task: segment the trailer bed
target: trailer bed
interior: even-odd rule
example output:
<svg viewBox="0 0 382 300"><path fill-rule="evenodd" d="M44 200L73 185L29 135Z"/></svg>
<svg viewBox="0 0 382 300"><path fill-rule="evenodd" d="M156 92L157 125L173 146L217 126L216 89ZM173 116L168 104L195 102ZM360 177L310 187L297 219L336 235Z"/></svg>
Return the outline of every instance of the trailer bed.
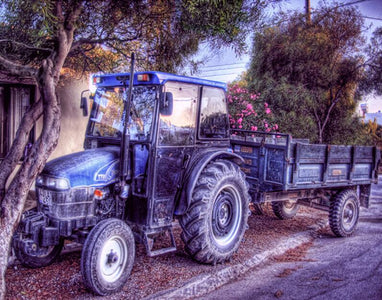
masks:
<svg viewBox="0 0 382 300"><path fill-rule="evenodd" d="M286 191L322 188L345 187L360 185L369 185L378 181L377 169L380 158L380 152L376 147L368 146L348 146L311 144L306 140L294 140L287 134L270 133L239 130L235 130L231 136L231 144L233 151L245 160L241 167L244 172L250 185L250 189L259 192Z"/></svg>

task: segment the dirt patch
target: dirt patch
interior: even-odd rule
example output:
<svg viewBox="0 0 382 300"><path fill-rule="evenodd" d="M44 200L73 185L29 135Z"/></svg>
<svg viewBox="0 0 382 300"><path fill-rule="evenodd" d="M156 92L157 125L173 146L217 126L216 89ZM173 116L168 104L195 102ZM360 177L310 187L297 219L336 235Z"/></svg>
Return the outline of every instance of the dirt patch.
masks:
<svg viewBox="0 0 382 300"><path fill-rule="evenodd" d="M293 249L286 251L283 255L272 258L273 261L280 262L286 262L307 261L314 261L309 259L305 259L307 253L310 248L313 244L313 241L309 241L311 242L304 243L301 245Z"/></svg>
<svg viewBox="0 0 382 300"><path fill-rule="evenodd" d="M246 232L244 239L238 251L233 257L231 261L223 265L212 266L208 265L202 265L192 260L185 252L180 237L181 229L176 227L174 233L178 250L173 253L151 258L146 256L143 244L137 244L136 258L131 276L121 292L101 299L113 299L130 298L139 299L166 289L179 287L195 276L219 270L227 266L243 262L260 252L275 246L279 240L285 237L302 231L306 231L319 221L327 218L327 214L312 209L302 208L301 215L297 215L294 219L281 221L274 216L270 207L265 205L263 215L254 215L249 218L249 228ZM98 298L89 293L83 285L80 269L81 252L77 251L61 255L58 261L50 266L39 269L28 269L18 265L8 268L6 275L7 292L6 299L87 299ZM290 252L282 259L296 259L304 256L309 246L304 244L294 253Z"/></svg>
<svg viewBox="0 0 382 300"><path fill-rule="evenodd" d="M282 271L282 272L275 276L281 278L287 277L299 269L301 269L301 267L298 267L294 268L287 268Z"/></svg>

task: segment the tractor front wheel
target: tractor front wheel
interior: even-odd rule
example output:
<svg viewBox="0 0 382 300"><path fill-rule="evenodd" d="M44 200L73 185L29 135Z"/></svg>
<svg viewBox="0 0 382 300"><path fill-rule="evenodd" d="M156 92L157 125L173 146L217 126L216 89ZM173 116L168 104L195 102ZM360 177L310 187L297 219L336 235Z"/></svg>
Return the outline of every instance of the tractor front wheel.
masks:
<svg viewBox="0 0 382 300"><path fill-rule="evenodd" d="M102 296L117 292L122 289L130 275L133 266L135 255L135 244L132 231L126 223L118 219L107 219L100 222L92 229L85 242L83 249L81 261L81 270L84 282L88 289L97 294Z"/></svg>
<svg viewBox="0 0 382 300"><path fill-rule="evenodd" d="M37 244L31 243L31 246L26 250L17 243L18 242L14 243L13 247L15 251L15 255L22 265L31 268L38 268L47 266L53 263L57 258L61 252L64 244L64 240L60 239L58 244L56 245L44 247L38 246Z"/></svg>

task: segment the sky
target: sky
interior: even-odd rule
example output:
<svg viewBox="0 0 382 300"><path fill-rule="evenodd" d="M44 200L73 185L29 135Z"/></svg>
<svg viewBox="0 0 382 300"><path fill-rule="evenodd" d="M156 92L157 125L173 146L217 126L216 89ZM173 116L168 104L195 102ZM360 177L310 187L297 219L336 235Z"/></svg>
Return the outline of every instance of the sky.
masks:
<svg viewBox="0 0 382 300"><path fill-rule="evenodd" d="M200 72L193 75L195 76L207 79L219 81L228 82L235 80L242 72L246 70L249 65L250 58L248 53L238 57L232 49L222 49L217 52L215 48L212 52L207 46L202 46L197 57L203 58L205 62L203 66L200 68ZM349 3L360 2L352 5L358 6L362 14L365 18L365 26L372 26L368 31L369 35L377 27L382 26L382 0L343 0L342 3ZM304 13L305 7L305 0L284 0L280 5L282 10L299 10ZM313 13L315 8L321 0L311 0L311 5ZM252 39L249 36L247 43L250 49ZM325 0L328 3L333 2L330 0ZM271 10L268 14L272 14Z"/></svg>

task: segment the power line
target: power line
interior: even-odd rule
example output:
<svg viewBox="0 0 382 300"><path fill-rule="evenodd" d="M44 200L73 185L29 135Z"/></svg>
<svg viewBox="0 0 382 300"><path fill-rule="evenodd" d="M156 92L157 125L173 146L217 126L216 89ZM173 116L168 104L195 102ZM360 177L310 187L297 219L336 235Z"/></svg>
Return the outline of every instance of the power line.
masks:
<svg viewBox="0 0 382 300"><path fill-rule="evenodd" d="M227 76L234 75L238 76L241 74L231 73L226 73L224 74L208 75L202 76L200 76L204 78L213 77Z"/></svg>
<svg viewBox="0 0 382 300"><path fill-rule="evenodd" d="M382 21L382 18L373 17L367 16L362 16L363 18L375 20Z"/></svg>
<svg viewBox="0 0 382 300"><path fill-rule="evenodd" d="M223 68L211 70L201 70L203 73L208 72L216 72L230 70L245 69L245 66L241 67L237 67L229 68Z"/></svg>
<svg viewBox="0 0 382 300"><path fill-rule="evenodd" d="M248 62L240 62L236 63L226 64L210 65L200 67L202 68L208 68L217 67L226 66L237 65L241 64L245 64Z"/></svg>
<svg viewBox="0 0 382 300"><path fill-rule="evenodd" d="M356 0L358 1L348 2L350 3L345 3L338 5L338 7L342 7L346 6L353 5L365 2L372 1L370 0Z"/></svg>

